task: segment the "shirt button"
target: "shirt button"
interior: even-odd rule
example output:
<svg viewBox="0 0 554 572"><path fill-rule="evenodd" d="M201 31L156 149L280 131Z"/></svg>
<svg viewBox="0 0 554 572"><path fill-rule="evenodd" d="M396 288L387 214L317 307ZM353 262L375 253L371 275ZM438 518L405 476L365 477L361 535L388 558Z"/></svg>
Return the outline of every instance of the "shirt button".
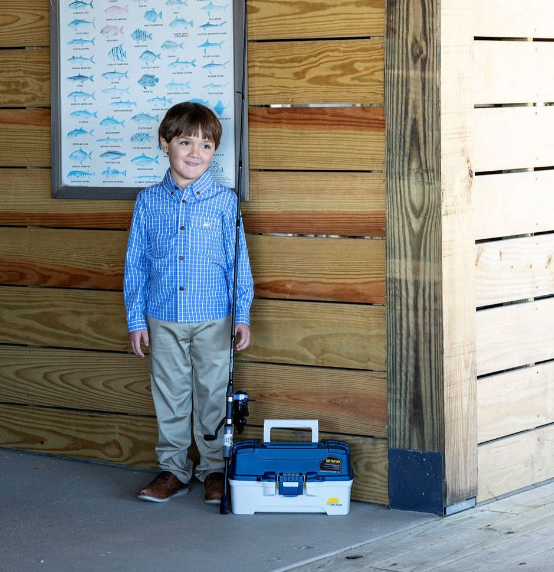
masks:
<svg viewBox="0 0 554 572"><path fill-rule="evenodd" d="M173 196L174 195L174 191L171 191L171 195Z"/></svg>
<svg viewBox="0 0 554 572"><path fill-rule="evenodd" d="M182 226L181 225L180 230L184 230L185 228L186 227Z"/></svg>
<svg viewBox="0 0 554 572"><path fill-rule="evenodd" d="M179 260L183 260L185 258L183 256L179 256Z"/></svg>
<svg viewBox="0 0 554 572"><path fill-rule="evenodd" d="M196 195L199 195L200 193L200 191L196 191Z"/></svg>
<svg viewBox="0 0 554 572"><path fill-rule="evenodd" d="M181 291L185 290L183 289L185 288L181 286L179 289Z"/></svg>
<svg viewBox="0 0 554 572"><path fill-rule="evenodd" d="M182 203L186 203L186 199L184 199L183 198Z"/></svg>

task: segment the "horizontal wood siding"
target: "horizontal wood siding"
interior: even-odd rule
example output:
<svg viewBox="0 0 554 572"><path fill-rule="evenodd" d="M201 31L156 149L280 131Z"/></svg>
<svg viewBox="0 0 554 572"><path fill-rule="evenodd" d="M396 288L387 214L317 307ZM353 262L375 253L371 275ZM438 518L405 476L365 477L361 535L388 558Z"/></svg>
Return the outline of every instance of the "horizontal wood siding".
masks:
<svg viewBox="0 0 554 572"><path fill-rule="evenodd" d="M478 423L479 447L479 500L486 500L553 477L554 466L548 457L554 429L553 401L554 341L552 326L554 311L554 221L552 214L554 179L554 148L550 142L554 119L554 82L549 71L553 57L554 17L549 0L533 0L523 3L513 0L485 0L477 2L474 22L475 47L474 70L474 119L475 153L472 165L477 174L474 185L476 291L477 323Z"/></svg>
<svg viewBox="0 0 554 572"><path fill-rule="evenodd" d="M352 498L387 503L386 343L385 338L385 198L383 84L384 70L384 0L339 0L335 2L273 2L249 1L250 200L242 206L257 296L252 307L252 345L236 358L235 384L249 391L253 403L246 435L260 437L264 418L319 418L322 435L348 441L357 475ZM49 1L35 0L24 3L6 0L0 19L0 63L4 73L0 82L0 385L0 446L152 468L157 431L149 385L148 362L130 355L122 296L124 256L134 202L51 199ZM272 108L272 104L294 104L302 107Z"/></svg>

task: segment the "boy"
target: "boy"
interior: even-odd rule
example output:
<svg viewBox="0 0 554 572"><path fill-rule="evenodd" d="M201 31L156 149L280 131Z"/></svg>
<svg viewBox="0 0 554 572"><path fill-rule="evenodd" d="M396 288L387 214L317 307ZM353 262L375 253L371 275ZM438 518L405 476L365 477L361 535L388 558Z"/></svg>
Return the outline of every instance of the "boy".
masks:
<svg viewBox="0 0 554 572"><path fill-rule="evenodd" d="M208 169L221 138L222 127L215 114L208 108L197 103L186 102L175 105L168 110L159 127L159 141L164 152L168 154L170 166L162 181L140 192L137 197L129 237L125 267L124 294L131 347L136 356L145 357L140 344L150 347L151 387L158 425L159 440L156 450L161 473L138 494L139 499L164 503L174 496L188 494L193 465L187 453L191 440L191 412L194 407L194 437L201 456L194 475L205 484L205 503L219 504L223 491L223 431L216 441L206 441L203 434L212 434L225 413L226 391L229 369L236 218L236 195L228 188L214 181ZM235 349L239 351L247 347L250 339L249 312L253 296L253 284L244 232L241 222L235 332L238 340Z"/></svg>

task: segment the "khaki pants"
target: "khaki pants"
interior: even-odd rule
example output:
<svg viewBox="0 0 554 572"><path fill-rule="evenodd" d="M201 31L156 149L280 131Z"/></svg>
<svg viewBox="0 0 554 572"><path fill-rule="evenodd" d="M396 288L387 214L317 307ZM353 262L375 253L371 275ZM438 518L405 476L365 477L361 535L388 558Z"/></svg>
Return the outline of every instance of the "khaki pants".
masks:
<svg viewBox="0 0 554 572"><path fill-rule="evenodd" d="M156 449L160 469L172 472L184 483L188 483L192 477L193 465L188 455L188 449L191 443L191 413L193 405L195 441L200 454L200 462L195 471L196 477L202 481L210 473L224 471L224 462L222 457L223 441L223 430L219 431L217 441L206 441L203 434L213 434L218 424L225 415L226 392L229 372L231 316L227 316L218 320L195 323L167 322L148 317L148 324L150 343L150 369L152 394L157 418L159 440Z"/></svg>

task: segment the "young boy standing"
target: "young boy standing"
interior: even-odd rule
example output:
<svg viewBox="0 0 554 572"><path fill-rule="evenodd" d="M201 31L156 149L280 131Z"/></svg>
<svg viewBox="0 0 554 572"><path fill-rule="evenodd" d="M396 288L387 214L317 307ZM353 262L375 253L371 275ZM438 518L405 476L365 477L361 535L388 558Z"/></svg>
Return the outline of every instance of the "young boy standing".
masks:
<svg viewBox="0 0 554 572"><path fill-rule="evenodd" d="M139 499L163 503L174 496L187 494L193 473L193 464L187 453L191 440L191 413L194 412L194 437L201 456L194 475L205 484L205 503L219 503L223 492L223 432L213 441L205 441L204 434L212 434L225 413L226 393L229 369L236 218L236 194L228 188L214 181L208 169L221 138L222 127L215 114L199 103L184 102L169 108L159 127L159 140L164 152L168 154L170 166L162 181L140 192L137 196L129 238L125 265L124 294L131 347L136 356L144 357L141 343L150 348L151 387L158 425L157 463L162 472L138 494ZM236 318L237 351L245 349L250 342L249 313L253 297L253 284L244 232L241 222L240 233Z"/></svg>

